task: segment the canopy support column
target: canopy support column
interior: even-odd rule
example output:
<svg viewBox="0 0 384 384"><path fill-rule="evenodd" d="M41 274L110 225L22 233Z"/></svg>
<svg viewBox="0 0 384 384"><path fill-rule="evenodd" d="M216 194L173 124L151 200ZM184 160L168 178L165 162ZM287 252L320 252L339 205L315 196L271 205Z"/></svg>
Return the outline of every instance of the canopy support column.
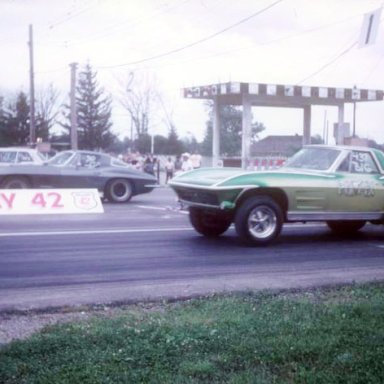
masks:
<svg viewBox="0 0 384 384"><path fill-rule="evenodd" d="M336 145L343 145L344 143L344 139L346 135L346 131L347 127L344 123L344 104L340 104L339 106L338 104L338 122L335 128L334 137L335 137Z"/></svg>
<svg viewBox="0 0 384 384"><path fill-rule="evenodd" d="M214 101L213 106L213 122L212 155L212 166L215 167L219 165L220 147L220 108L220 107L217 95L213 100Z"/></svg>
<svg viewBox="0 0 384 384"><path fill-rule="evenodd" d="M251 133L252 116L251 111L251 103L249 98L244 95L243 94L242 101L242 147L241 164L243 169L247 169L249 165L250 155Z"/></svg>
<svg viewBox="0 0 384 384"><path fill-rule="evenodd" d="M303 123L304 127L303 132L303 145L307 145L311 143L311 106L309 105L307 105L303 107L304 115Z"/></svg>

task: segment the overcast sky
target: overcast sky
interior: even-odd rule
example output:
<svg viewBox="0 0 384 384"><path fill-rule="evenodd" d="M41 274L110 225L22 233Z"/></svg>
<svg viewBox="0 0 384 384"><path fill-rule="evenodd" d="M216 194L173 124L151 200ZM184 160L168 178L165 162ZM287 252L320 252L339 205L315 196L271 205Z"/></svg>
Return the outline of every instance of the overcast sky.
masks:
<svg viewBox="0 0 384 384"><path fill-rule="evenodd" d="M64 97L69 91L70 78L69 63L76 62L83 66L88 61L97 72L99 83L115 97L120 83L131 70L155 80L164 98L165 107L175 120L177 130L182 137L191 131L200 140L204 134L206 117L202 101L183 99L179 90L184 87L234 81L353 88L384 89L384 30L380 24L376 43L362 49L353 44L358 41L365 13L378 9L383 3L379 0L125 0L0 0L0 45L2 53L0 63L0 96L29 90L28 26L32 23L34 34L35 89L52 84L63 91ZM253 108L254 120L263 123L267 128L264 134L302 134L302 111L294 109ZM358 104L356 120L356 134L384 143L384 102ZM323 134L325 110L330 126L337 121L337 108L315 107L312 116L313 134ZM116 131L129 135L129 119L121 108L115 107L113 117ZM165 125L159 122L152 128L154 133L166 134ZM347 106L346 119L352 124L352 106Z"/></svg>

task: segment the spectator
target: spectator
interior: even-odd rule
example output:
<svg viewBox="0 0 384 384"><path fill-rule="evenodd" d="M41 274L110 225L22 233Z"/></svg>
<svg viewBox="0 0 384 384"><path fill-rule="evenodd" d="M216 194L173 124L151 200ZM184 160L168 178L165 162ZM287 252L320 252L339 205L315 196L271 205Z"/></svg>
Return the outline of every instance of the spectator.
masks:
<svg viewBox="0 0 384 384"><path fill-rule="evenodd" d="M160 179L160 162L156 157L154 158L153 159L153 166L154 174L157 178L159 182Z"/></svg>
<svg viewBox="0 0 384 384"><path fill-rule="evenodd" d="M175 173L179 171L181 171L182 161L181 162L181 157L179 154L177 157L176 155L175 164L174 162Z"/></svg>
<svg viewBox="0 0 384 384"><path fill-rule="evenodd" d="M190 154L186 152L186 153L183 154L182 157L181 171L185 172L188 171L193 170L193 166L190 160Z"/></svg>
<svg viewBox="0 0 384 384"><path fill-rule="evenodd" d="M154 175L155 175L154 164L154 162L150 156L147 156L144 163L144 172Z"/></svg>
<svg viewBox="0 0 384 384"><path fill-rule="evenodd" d="M194 170L201 167L202 156L196 151L191 155L190 160L192 164Z"/></svg>
<svg viewBox="0 0 384 384"><path fill-rule="evenodd" d="M165 165L165 169L166 175L165 183L168 183L169 180L173 178L174 173L175 169L175 165L171 157L168 157L167 161Z"/></svg>

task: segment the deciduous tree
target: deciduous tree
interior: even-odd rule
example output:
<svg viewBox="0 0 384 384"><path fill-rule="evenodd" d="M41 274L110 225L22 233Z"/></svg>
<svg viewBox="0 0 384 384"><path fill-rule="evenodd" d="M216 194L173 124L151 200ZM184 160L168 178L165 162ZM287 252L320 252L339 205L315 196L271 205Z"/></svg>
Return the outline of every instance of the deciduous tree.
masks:
<svg viewBox="0 0 384 384"><path fill-rule="evenodd" d="M227 156L241 156L242 129L242 112L240 108L229 105L221 106L219 113L220 113L220 153ZM210 156L212 153L213 129L213 111L212 104L208 104L209 115L209 119L207 122L206 133L203 141L201 145L201 150L202 154ZM263 123L253 122L251 126L251 142L257 141L258 134L265 129Z"/></svg>

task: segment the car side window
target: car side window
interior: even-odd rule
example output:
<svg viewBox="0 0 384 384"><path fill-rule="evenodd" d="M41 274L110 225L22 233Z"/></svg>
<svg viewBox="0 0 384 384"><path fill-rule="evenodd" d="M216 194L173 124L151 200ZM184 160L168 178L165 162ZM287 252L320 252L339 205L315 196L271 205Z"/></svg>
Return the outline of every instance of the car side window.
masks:
<svg viewBox="0 0 384 384"><path fill-rule="evenodd" d="M338 171L342 172L346 172L364 174L375 174L379 173L377 166L374 161L371 154L369 152L359 151L352 151L340 165Z"/></svg>
<svg viewBox="0 0 384 384"><path fill-rule="evenodd" d="M99 158L97 155L89 154L81 154L80 162L80 166L85 168L89 168L91 169L96 168L98 167L100 163Z"/></svg>
<svg viewBox="0 0 384 384"><path fill-rule="evenodd" d="M33 160L29 153L25 152L19 152L18 155L17 159L17 163L26 162L33 162Z"/></svg>
<svg viewBox="0 0 384 384"><path fill-rule="evenodd" d="M3 163L15 163L16 161L16 152L1 152L0 155L0 162Z"/></svg>

